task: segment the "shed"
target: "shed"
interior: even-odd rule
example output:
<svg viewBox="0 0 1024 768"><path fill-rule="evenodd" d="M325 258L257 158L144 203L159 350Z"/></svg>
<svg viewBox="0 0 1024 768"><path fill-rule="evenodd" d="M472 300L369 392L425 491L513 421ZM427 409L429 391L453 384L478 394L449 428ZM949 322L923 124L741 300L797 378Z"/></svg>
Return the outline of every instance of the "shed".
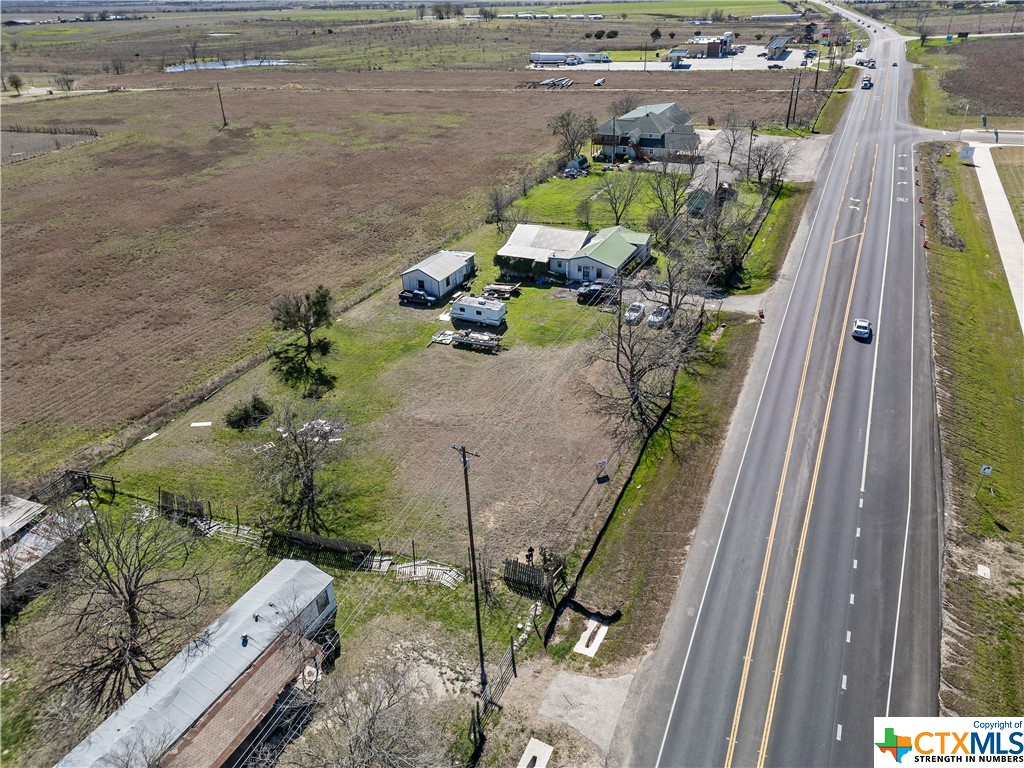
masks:
<svg viewBox="0 0 1024 768"><path fill-rule="evenodd" d="M713 195L705 189L696 189L687 197L686 206L687 212L692 216L702 216L714 199Z"/></svg>
<svg viewBox="0 0 1024 768"><path fill-rule="evenodd" d="M314 657L318 647L308 641L328 622L337 609L332 577L305 561L284 559L79 744L58 764L62 768L84 768L123 764L153 764L148 761L160 756L159 765L199 768L223 765L274 707L283 688L300 673L308 660Z"/></svg>
<svg viewBox="0 0 1024 768"><path fill-rule="evenodd" d="M442 298L458 289L475 271L475 252L441 250L402 273L403 290L420 290L437 297Z"/></svg>
<svg viewBox="0 0 1024 768"><path fill-rule="evenodd" d="M566 170L581 171L586 169L589 165L589 159L584 155L579 155L568 161L566 165Z"/></svg>
<svg viewBox="0 0 1024 768"><path fill-rule="evenodd" d="M453 321L460 320L490 326L499 326L505 321L507 313L506 305L502 302L473 296L464 296L452 303L451 316Z"/></svg>

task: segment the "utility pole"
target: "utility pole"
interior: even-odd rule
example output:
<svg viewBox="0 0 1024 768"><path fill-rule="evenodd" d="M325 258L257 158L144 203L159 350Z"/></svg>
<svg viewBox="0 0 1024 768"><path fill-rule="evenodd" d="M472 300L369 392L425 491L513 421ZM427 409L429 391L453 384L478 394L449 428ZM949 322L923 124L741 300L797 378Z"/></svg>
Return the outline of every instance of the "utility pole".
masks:
<svg viewBox="0 0 1024 768"><path fill-rule="evenodd" d="M787 114L786 119L785 128L788 129L790 124L790 116L792 111L793 105L793 98L796 82L796 75L794 75L792 84L791 85L791 91L789 97L789 102L787 108Z"/></svg>
<svg viewBox="0 0 1024 768"><path fill-rule="evenodd" d="M752 144L754 136L754 132L757 128L757 124L756 120L751 120L750 125L750 137L748 147L746 170L746 175L749 179L750 171L750 158L752 150Z"/></svg>
<svg viewBox="0 0 1024 768"><path fill-rule="evenodd" d="M818 87L818 80L820 69L820 57L815 57L815 62L816 66L815 71L815 75L814 92L817 93Z"/></svg>
<svg viewBox="0 0 1024 768"><path fill-rule="evenodd" d="M471 565L473 579L476 622L480 670L481 697L487 686L487 678L485 668L480 609L478 577L471 511L468 468L469 470L468 455L479 457L480 453L468 452L464 444L458 445L453 444L452 449L460 453L464 475L466 506L469 536Z"/></svg>
<svg viewBox="0 0 1024 768"><path fill-rule="evenodd" d="M227 127L228 123L225 112L219 84L219 83L217 85L217 91L221 109L223 122L223 127Z"/></svg>
<svg viewBox="0 0 1024 768"><path fill-rule="evenodd" d="M802 77L802 70L797 70L795 93L793 103L793 121L795 124L797 117L797 110L799 93Z"/></svg>

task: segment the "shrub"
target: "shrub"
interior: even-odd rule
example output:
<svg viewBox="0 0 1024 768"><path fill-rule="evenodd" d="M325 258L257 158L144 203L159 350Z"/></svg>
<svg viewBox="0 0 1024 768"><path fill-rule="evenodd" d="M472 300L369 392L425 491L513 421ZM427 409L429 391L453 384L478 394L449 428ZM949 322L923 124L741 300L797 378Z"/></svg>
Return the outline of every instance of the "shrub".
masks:
<svg viewBox="0 0 1024 768"><path fill-rule="evenodd" d="M254 393L249 401L236 404L225 414L224 421L229 428L239 431L255 427L261 423L273 413L273 406L263 399L258 393Z"/></svg>
<svg viewBox="0 0 1024 768"><path fill-rule="evenodd" d="M609 30L607 33L607 38L609 39L613 39L618 37L619 33L617 30Z"/></svg>
<svg viewBox="0 0 1024 768"><path fill-rule="evenodd" d="M594 38L598 40L602 39L605 35L605 31L603 30L598 30L594 32Z"/></svg>

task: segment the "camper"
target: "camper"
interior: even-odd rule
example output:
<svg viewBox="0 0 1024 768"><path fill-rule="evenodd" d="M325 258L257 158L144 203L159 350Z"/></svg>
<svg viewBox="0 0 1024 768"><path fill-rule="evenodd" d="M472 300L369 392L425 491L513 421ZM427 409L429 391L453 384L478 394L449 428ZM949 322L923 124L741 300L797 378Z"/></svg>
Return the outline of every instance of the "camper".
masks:
<svg viewBox="0 0 1024 768"><path fill-rule="evenodd" d="M507 312L506 305L500 301L491 300L473 296L464 296L453 302L450 314L453 321L460 320L490 326L499 326L505 321Z"/></svg>

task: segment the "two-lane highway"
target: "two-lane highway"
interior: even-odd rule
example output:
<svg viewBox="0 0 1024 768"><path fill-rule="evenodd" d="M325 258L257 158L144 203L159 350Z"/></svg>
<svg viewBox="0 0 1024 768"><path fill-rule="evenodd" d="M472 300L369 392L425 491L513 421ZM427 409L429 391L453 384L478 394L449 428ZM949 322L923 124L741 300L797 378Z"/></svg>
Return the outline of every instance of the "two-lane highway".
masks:
<svg viewBox="0 0 1024 768"><path fill-rule="evenodd" d="M872 716L934 713L938 696L939 522L937 447L926 279L920 237L914 130L900 121L907 89L901 39L879 29L870 51L878 63L873 89L856 90L821 171L807 216L777 290L786 300L770 306L767 322L679 588L656 651L636 675L610 763L623 766L803 765L863 765L871 763ZM870 319L875 333L866 343L849 336L853 318Z"/></svg>

